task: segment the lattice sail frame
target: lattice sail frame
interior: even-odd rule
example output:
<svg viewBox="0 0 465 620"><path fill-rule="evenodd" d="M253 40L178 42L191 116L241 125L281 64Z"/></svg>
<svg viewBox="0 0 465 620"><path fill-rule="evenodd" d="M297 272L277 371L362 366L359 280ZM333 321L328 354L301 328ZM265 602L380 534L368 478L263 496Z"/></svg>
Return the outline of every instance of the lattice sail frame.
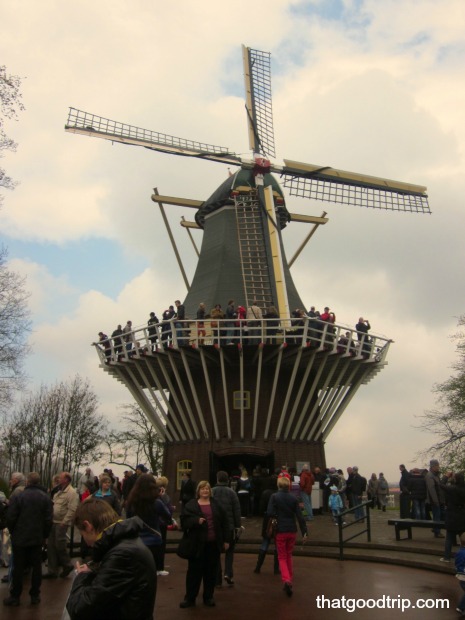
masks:
<svg viewBox="0 0 465 620"><path fill-rule="evenodd" d="M143 146L156 149L157 145L161 146L164 151L171 151L178 154L182 151L187 155L201 155L236 156L228 148L176 137L166 134L145 129L105 118L70 107L65 128L68 132L95 134L96 137L104 138L120 142Z"/></svg>
<svg viewBox="0 0 465 620"><path fill-rule="evenodd" d="M256 153L275 158L275 150L272 105L271 74L271 53L243 47L244 58L246 87L246 93L250 95L250 102L247 96L247 103L248 121L255 138L251 147Z"/></svg>
<svg viewBox="0 0 465 620"><path fill-rule="evenodd" d="M282 179L283 186L287 188L291 196L335 203L371 208L408 212L431 213L427 196L405 193L359 185L351 185L346 182L341 183L325 180L284 175Z"/></svg>

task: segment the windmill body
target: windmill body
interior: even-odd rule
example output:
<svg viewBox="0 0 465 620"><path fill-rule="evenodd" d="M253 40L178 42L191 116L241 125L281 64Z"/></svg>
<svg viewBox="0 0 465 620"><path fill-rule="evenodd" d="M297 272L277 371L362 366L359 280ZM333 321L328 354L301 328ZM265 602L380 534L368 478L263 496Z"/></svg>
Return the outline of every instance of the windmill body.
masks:
<svg viewBox="0 0 465 620"><path fill-rule="evenodd" d="M274 155L269 54L243 47L247 118L250 146L255 156L253 160L243 160L227 149L144 130L71 109L65 130L172 154L197 157L239 166L206 201L164 199L168 202L197 208L195 222L182 224L203 229L203 238L196 270L185 299L186 321L160 325L155 337L146 327L135 330L123 352L110 340L105 347L96 346L102 368L126 387L166 442L164 473L179 486L183 471L190 470L194 479L213 479L219 468L231 472L241 464L251 470L259 466L272 469L285 463L294 467L299 461L325 467L324 442L361 385L371 380L385 365L391 340L365 334L307 316L292 318L292 311L305 306L294 284L282 242L281 230L298 218L287 211L283 189L274 174L280 174L283 186L293 195L327 201L396 210L429 213L425 187L319 166L284 160L284 166L273 165L267 158ZM255 302L264 315L270 306L277 308L278 318L247 322L213 320L208 311L219 302L224 308L230 299L248 308ZM201 302L206 306L206 317L197 318L197 310ZM157 193L151 198L161 206L162 199ZM313 218L316 223L325 223L325 218Z"/></svg>

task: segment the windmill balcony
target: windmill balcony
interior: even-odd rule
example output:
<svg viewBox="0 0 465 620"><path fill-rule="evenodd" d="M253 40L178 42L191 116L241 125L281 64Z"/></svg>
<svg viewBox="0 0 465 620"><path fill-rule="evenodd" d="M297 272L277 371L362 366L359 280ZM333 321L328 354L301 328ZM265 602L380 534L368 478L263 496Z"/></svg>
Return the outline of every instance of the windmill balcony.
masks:
<svg viewBox="0 0 465 620"><path fill-rule="evenodd" d="M226 320L190 320L180 321L172 320L149 327L144 325L135 329L121 338L109 338L94 344L102 364L118 363L146 356L155 355L170 350L225 347L249 347L284 348L289 347L311 349L333 353L361 360L384 363L391 340L381 336L362 334L346 326L308 318L302 320L286 319L263 319L255 321L238 320L233 322Z"/></svg>

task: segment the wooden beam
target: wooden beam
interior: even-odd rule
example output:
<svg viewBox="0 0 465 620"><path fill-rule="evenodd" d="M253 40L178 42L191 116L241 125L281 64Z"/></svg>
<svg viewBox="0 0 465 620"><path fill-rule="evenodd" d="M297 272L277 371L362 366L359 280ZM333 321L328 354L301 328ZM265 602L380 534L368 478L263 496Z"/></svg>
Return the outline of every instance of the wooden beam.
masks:
<svg viewBox="0 0 465 620"><path fill-rule="evenodd" d="M151 198L154 202L185 207L199 209L203 202L198 200L175 197L165 196L154 193Z"/></svg>
<svg viewBox="0 0 465 620"><path fill-rule="evenodd" d="M291 221L299 222L304 223L311 223L315 224L322 225L326 224L329 220L329 218L324 217L310 216L290 213L290 217Z"/></svg>
<svg viewBox="0 0 465 620"><path fill-rule="evenodd" d="M180 223L182 227L196 229L201 230L201 227L195 222L182 219Z"/></svg>

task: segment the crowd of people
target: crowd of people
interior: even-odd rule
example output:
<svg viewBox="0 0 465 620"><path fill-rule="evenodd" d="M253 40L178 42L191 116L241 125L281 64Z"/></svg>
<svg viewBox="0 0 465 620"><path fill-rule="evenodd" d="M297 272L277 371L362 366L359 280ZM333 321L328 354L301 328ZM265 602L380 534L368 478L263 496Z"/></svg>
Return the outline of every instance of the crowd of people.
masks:
<svg viewBox="0 0 465 620"><path fill-rule="evenodd" d="M14 472L11 477L6 522L11 540L8 576L9 596L3 600L5 606L19 606L26 567L31 569L29 596L33 605L39 604L42 579L66 579L74 569L76 575L66 604L70 620L85 618L150 618L155 604L158 577L168 575L164 565L167 531L178 527L184 532L177 552L187 559L185 594L179 605L183 609L194 606L202 588L203 604L208 607L215 606L215 588L224 584L234 586L234 552L246 519L253 514L262 517L262 538L254 572L259 574L270 546L274 542L274 572L280 576L285 594L290 598L293 593L293 552L299 532L305 542L308 522L314 519L312 492L317 481L324 499L319 508L337 523L348 517L347 508L352 508L354 521L363 521L365 499L375 508L385 511L389 486L383 474L374 474L367 480L354 465L345 471L333 467L324 469L303 463L299 472L284 465L271 473L264 468L256 467L250 476L243 464L232 472L218 471L214 487L207 481L194 482L189 472L183 473L179 498L180 525L173 517L174 507L167 492L167 477L152 475L142 463L126 473L121 481L109 468L96 477L89 467L79 478L74 489L69 472L57 473L49 490L41 486L38 474ZM400 489L402 518L431 518L434 537L442 537L441 528L446 530L443 562L450 562L457 535L461 545L455 556L458 580L465 592L465 481L462 473L445 472L441 477L438 460L432 459L428 470L407 469L401 464ZM67 534L72 524L81 535L80 561L73 565L70 556ZM42 572L44 541L46 541L47 570ZM465 593L457 610L465 611Z"/></svg>
<svg viewBox="0 0 465 620"><path fill-rule="evenodd" d="M248 308L230 299L224 310L218 302L209 312L203 302L199 304L195 317L191 317L191 321L195 321L195 341L197 345L211 344L219 346L241 344L277 344L279 334L283 334L282 324L278 311L274 305L262 309L255 300ZM112 352L117 359L125 352L131 358L137 351L141 354L168 348L174 344L178 347L189 346L192 334L184 304L177 300L161 314L161 322L154 311L150 313L147 323L147 345L134 337L132 321L128 320L123 328L120 323L110 336L100 330L98 342L91 343L102 348L107 359L112 358ZM321 314L313 305L308 312L298 308L292 311L289 321L286 321L286 343L301 343L307 323L306 343L310 346L333 346L337 331L335 326L336 316L327 306ZM372 341L368 334L371 327L369 321L360 317L355 327L357 338L349 331L340 334L337 343L337 352L357 355L359 351L365 358L370 353ZM207 340L207 321L209 331Z"/></svg>
<svg viewBox="0 0 465 620"><path fill-rule="evenodd" d="M32 606L39 604L42 579L66 579L75 569L70 556L68 533L72 525L81 533L80 553L83 563L77 565L76 573L68 603L68 612L71 618L119 618L120 605L127 606L128 614L121 617L144 618L152 615L158 577L170 574L164 568L167 528L176 523L172 517L174 508L167 493L168 479L150 474L144 465L138 464L134 471L126 471L122 481L109 468L97 477L88 467L78 479L75 489L71 483L73 477L66 471L54 476L50 489L41 486L39 474L15 472L11 475L9 499L4 501L5 506L2 559L9 573L1 580L9 584L9 594L2 603L9 607L19 606L23 588L23 581L26 568L31 570L29 595ZM131 601L124 601L124 579L128 588L132 588L139 578L146 581L140 587L144 592L144 603L140 603L148 613L139 616L133 611L138 608L136 589ZM120 572L117 582L112 589L113 569ZM46 559L46 571L42 573L42 561ZM99 562L99 571L91 569Z"/></svg>

